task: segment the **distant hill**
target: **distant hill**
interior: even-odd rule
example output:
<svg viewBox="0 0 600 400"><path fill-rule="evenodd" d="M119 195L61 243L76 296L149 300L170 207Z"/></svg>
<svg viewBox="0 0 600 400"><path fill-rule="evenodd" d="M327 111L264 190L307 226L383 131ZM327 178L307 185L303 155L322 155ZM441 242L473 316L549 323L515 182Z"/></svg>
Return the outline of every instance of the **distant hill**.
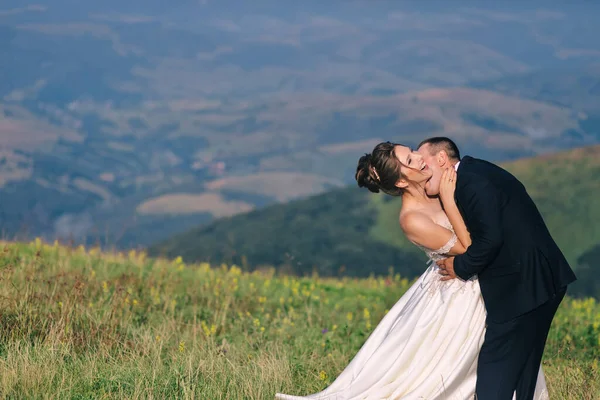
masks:
<svg viewBox="0 0 600 400"><path fill-rule="evenodd" d="M600 4L571 5L566 2L474 2L466 0L411 2L326 1L284 2L276 0L182 1L175 6L156 0L77 2L73 0L3 0L0 5L0 61L0 92L0 234L2 238L57 237L124 247L149 244L217 218L323 192L351 183L354 159L380 138L416 145L424 136L443 134L454 137L463 149L491 160L503 161L600 143L600 54L597 43L600 27L596 22Z"/></svg>
<svg viewBox="0 0 600 400"><path fill-rule="evenodd" d="M215 221L150 247L150 254L171 257L181 256L188 261L202 261L235 263L251 269L266 263L279 266L298 274L311 273L315 268L320 274L333 275L340 273L340 267L345 266L344 274L361 276L387 273L390 266L403 275L413 277L423 271L425 258L421 251L406 240L398 225L398 212L401 205L400 200L384 195L375 195L365 190L352 186L302 200L290 202ZM573 266L577 266L581 256L600 244L600 226L593 221L600 221L600 207L598 201L600 194L600 146L591 146L554 154L524 159L501 165L522 180L538 206L559 245Z"/></svg>
<svg viewBox="0 0 600 400"><path fill-rule="evenodd" d="M578 260L577 276L578 280L574 283L572 292L576 293L581 296L595 296L600 298L600 280L598 277L598 260L600 260L600 244L599 244L582 255Z"/></svg>
<svg viewBox="0 0 600 400"><path fill-rule="evenodd" d="M371 227L377 223L377 208L370 203L366 193L345 189L338 189L331 192L315 196L310 199L275 205L233 217L221 219L206 226L175 237L148 249L151 254L173 257L181 255L185 260L201 260L216 263L224 262L238 264L250 270L265 265L275 265L288 272L297 274L310 273L315 270L324 275L348 275L365 276L371 272L387 273L390 266L404 266L404 273L415 274L423 267L418 255L399 249L395 246L379 240L370 233Z"/></svg>

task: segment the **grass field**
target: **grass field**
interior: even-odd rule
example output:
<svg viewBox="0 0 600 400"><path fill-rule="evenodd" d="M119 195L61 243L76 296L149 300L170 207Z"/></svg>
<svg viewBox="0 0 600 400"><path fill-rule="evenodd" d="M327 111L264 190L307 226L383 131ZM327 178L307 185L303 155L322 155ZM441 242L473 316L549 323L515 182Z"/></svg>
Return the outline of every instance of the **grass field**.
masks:
<svg viewBox="0 0 600 400"><path fill-rule="evenodd" d="M276 392L307 394L321 390L339 374L386 312L411 284L391 270L388 277L360 279L299 278L276 275L273 269L246 273L235 266L184 265L180 260L170 261L147 259L143 253L103 254L94 249L72 249L38 242L27 244L0 244L0 395L5 398L135 398L272 399ZM544 364L552 399L600 399L600 305L593 300L578 300L567 298L563 303L553 325L545 355Z"/></svg>

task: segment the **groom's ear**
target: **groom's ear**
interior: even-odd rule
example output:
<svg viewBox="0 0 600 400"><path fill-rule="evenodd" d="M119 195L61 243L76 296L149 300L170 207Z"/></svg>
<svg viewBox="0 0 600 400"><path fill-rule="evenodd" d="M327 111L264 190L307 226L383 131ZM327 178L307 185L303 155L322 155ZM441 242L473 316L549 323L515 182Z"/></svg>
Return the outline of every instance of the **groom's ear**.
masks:
<svg viewBox="0 0 600 400"><path fill-rule="evenodd" d="M445 150L441 150L437 153L436 158L436 160L438 164L441 168L443 168L447 166L449 162L449 158L448 155Z"/></svg>

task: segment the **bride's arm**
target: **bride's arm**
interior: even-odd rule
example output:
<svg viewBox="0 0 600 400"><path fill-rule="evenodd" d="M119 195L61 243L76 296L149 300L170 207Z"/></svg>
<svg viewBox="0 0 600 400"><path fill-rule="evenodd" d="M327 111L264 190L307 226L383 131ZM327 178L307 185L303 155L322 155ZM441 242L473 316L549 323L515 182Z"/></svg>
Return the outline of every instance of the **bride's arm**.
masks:
<svg viewBox="0 0 600 400"><path fill-rule="evenodd" d="M448 253L451 255L463 254L472 243L469 231L468 230L457 206L454 197L454 193L456 185L456 172L453 168L449 168L443 173L440 185L440 198L444 208L444 210L453 228L458 239L465 251L461 253Z"/></svg>
<svg viewBox="0 0 600 400"><path fill-rule="evenodd" d="M443 250L448 254L462 254L466 252L466 249L451 230L445 228L437 224L429 217L421 212L414 211L400 216L400 224L406 236L412 243L434 251ZM452 246L448 250L447 246Z"/></svg>

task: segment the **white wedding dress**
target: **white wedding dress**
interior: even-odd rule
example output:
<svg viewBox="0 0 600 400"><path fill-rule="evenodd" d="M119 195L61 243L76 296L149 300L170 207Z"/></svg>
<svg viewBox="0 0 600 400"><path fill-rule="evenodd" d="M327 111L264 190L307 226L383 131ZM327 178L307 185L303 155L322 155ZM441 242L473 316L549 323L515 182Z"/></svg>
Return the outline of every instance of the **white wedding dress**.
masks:
<svg viewBox="0 0 600 400"><path fill-rule="evenodd" d="M435 261L441 259L456 243L457 238L454 234L452 238L443 248L433 251L424 249L429 258L429 267L387 313L349 364L328 388L320 392L305 396L295 396L277 393L274 398L281 400L317 399L328 400L379 400L383 399L422 400L461 400L474 399L478 353L484 340L486 312L477 278L473 278L465 282L459 279L441 281ZM540 366L534 400L549 400L545 379ZM442 226L452 230L452 226L447 219Z"/></svg>

